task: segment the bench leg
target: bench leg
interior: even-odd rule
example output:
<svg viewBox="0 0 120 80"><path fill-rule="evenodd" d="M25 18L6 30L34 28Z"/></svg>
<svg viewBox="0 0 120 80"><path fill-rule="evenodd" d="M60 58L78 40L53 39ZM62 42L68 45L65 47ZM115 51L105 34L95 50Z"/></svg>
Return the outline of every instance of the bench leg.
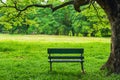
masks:
<svg viewBox="0 0 120 80"><path fill-rule="evenodd" d="M52 71L52 62L50 62L50 71Z"/></svg>
<svg viewBox="0 0 120 80"><path fill-rule="evenodd" d="M83 65L83 62L81 62L81 65L82 73L85 73Z"/></svg>

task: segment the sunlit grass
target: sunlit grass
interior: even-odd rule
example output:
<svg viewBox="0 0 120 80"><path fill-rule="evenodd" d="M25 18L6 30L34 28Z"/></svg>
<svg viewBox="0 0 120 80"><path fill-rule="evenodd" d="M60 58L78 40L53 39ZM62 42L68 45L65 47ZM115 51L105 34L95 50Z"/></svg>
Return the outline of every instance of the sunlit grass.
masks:
<svg viewBox="0 0 120 80"><path fill-rule="evenodd" d="M110 38L99 38L79 37L58 36L38 35L16 35L0 34L0 76L0 80L119 80L120 78L120 76L112 74L111 76L106 76L107 72L108 71L100 71L100 67L106 62L110 52ZM85 59L84 66L86 73L87 74L82 74L81 72L81 68L79 63L63 63L59 64L57 63L53 63L53 72L49 72L49 66L48 59L47 48L56 48L54 47L71 48L84 48L85 52L84 53Z"/></svg>
<svg viewBox="0 0 120 80"><path fill-rule="evenodd" d="M13 35L3 34L5 35L1 34L0 37L0 41L4 41L8 40L15 41L21 41L36 42L36 41L43 42L70 42L71 43L72 42L77 43L81 42L79 43L92 42L104 42L107 43L105 42L109 43L110 42L110 38L102 38L88 37L79 37L65 36L60 36L50 35L52 36L46 35Z"/></svg>

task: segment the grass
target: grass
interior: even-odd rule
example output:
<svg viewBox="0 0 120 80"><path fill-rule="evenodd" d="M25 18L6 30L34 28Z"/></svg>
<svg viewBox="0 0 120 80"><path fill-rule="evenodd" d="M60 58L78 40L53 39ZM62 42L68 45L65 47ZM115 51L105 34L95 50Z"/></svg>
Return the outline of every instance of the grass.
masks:
<svg viewBox="0 0 120 80"><path fill-rule="evenodd" d="M108 71L100 71L100 67L105 63L109 55L110 47L110 38L102 38L74 37L62 36L58 36L38 35L14 35L4 34L0 34L0 76L0 80L120 80L120 76L118 75L113 74L109 76L106 76L107 72ZM47 48L54 48L57 47L61 47L68 48L66 47L75 48L84 48L85 50L84 57L85 55L84 69L85 67L86 74L82 74L81 72L81 68L79 63L64 63L58 64L60 63L54 63L53 66L53 72L49 72L49 66L48 59Z"/></svg>

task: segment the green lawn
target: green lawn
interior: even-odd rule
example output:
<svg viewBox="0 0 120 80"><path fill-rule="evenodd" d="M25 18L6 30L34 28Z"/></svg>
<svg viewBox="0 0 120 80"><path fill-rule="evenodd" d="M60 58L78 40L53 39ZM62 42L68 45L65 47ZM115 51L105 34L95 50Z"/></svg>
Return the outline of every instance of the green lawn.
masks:
<svg viewBox="0 0 120 80"><path fill-rule="evenodd" d="M0 80L120 80L120 76L112 74L111 76L106 76L107 72L108 71L100 71L100 67L105 63L109 55L110 51L110 38L101 38L81 37L76 37L58 36L38 35L14 35L0 34ZM50 73L49 70L48 56L47 52L47 48L56 48L54 47L75 48L84 48L85 50L84 57L85 55L84 69L85 67L86 74L82 74L81 71L80 63L53 63L53 72Z"/></svg>

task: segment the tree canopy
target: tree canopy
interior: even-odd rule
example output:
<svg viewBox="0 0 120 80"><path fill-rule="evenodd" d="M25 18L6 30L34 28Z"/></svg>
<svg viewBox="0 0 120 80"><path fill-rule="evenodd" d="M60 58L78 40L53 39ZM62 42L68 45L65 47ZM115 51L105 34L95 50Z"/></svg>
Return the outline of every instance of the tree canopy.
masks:
<svg viewBox="0 0 120 80"><path fill-rule="evenodd" d="M111 33L108 20L105 13L97 3L96 2L93 7L93 5L87 5L83 6L80 8L82 11L83 12L79 13L74 10L72 5L68 6L65 7L58 10L57 9L58 8L64 5L61 4L63 4L68 5L66 4L71 4L71 2L64 1L44 0L16 0L8 0L5 2L1 0L0 15L0 32L3 33L9 33L14 34L18 33L25 34L43 34L56 35L60 35L79 36L98 36L96 37L105 36L110 36L111 34ZM57 11L54 12L53 13L51 9L47 8L35 8L37 7L41 7L39 6L44 7L52 6L52 9L57 10ZM33 6L34 4L34 7L30 8L27 7ZM53 3L54 2L53 6L49 4ZM97 8L97 12L94 7L94 6ZM46 5L48 6L43 6ZM59 5L61 6L56 6ZM5 7L7 6L8 8Z"/></svg>

